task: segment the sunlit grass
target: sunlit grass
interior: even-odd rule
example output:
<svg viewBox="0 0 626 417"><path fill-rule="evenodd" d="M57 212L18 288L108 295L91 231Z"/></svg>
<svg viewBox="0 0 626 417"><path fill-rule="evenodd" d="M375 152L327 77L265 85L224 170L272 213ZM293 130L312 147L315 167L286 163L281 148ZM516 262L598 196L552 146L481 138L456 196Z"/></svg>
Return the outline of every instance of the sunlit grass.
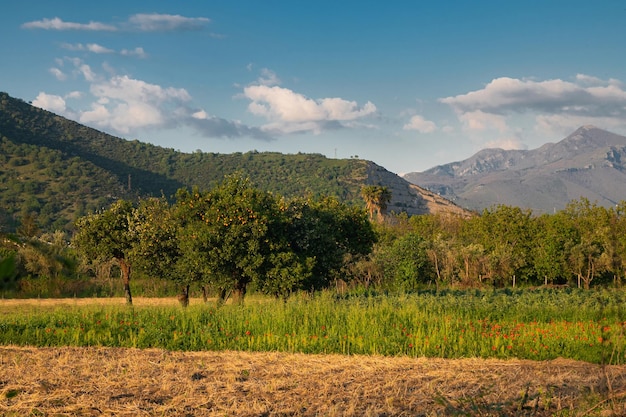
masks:
<svg viewBox="0 0 626 417"><path fill-rule="evenodd" d="M312 297L303 295L295 296L286 302L255 299L243 306L226 305L218 309L214 304L203 305L198 299L185 310L170 301L137 301L135 307L107 303L91 304L66 300L62 304L30 305L4 311L0 318L0 343L42 346L104 346L145 348L154 347L172 350L230 350L421 356L451 358L475 357L490 358L523 358L541 360L562 357L598 363L624 363L625 295L623 291L598 290L594 291L476 291L431 293L397 296L368 294L340 298L329 291Z"/></svg>

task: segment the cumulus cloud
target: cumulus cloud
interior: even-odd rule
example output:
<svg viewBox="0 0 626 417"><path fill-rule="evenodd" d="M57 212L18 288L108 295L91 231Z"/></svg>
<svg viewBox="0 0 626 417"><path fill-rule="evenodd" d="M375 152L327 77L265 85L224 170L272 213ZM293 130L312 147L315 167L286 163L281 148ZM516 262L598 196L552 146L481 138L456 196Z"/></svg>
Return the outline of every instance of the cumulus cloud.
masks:
<svg viewBox="0 0 626 417"><path fill-rule="evenodd" d="M95 31L105 31L134 30L148 32L182 31L199 30L203 29L209 24L211 20L205 17L187 17L179 15L152 13L141 13L130 16L127 21L120 24L109 24L91 21L87 23L68 22L63 20L58 17L51 18L46 18L39 20L24 23L20 26L24 29L32 29L55 30L63 31L70 30Z"/></svg>
<svg viewBox="0 0 626 417"><path fill-rule="evenodd" d="M418 115L413 115L409 122L403 126L403 130L415 130L421 133L431 133L435 131L437 127L435 123L431 121L426 119L422 116Z"/></svg>
<svg viewBox="0 0 626 417"><path fill-rule="evenodd" d="M64 22L61 18L56 17L51 19L45 18L41 20L24 23L21 27L27 29L62 30L73 30L96 31L116 31L117 27L103 23L91 21L87 23Z"/></svg>
<svg viewBox="0 0 626 417"><path fill-rule="evenodd" d="M91 94L97 98L96 102L92 103L91 108L80 115L79 122L88 124L126 134L135 129L149 127L157 127L166 125L171 122L170 117L172 107L177 108L183 103L192 99L185 89L165 88L126 76L115 76L110 79L92 84L90 90Z"/></svg>
<svg viewBox="0 0 626 417"><path fill-rule="evenodd" d="M578 74L572 80L552 79L547 80L519 79L504 77L494 79L483 88L460 95L442 98L440 102L449 105L455 112L466 130L473 131L491 129L504 133L510 130L511 119L517 116L527 116L535 119L535 130L563 133L570 131L584 124L594 124L605 127L626 126L626 91L622 82L615 79L604 80L590 75Z"/></svg>
<svg viewBox="0 0 626 417"><path fill-rule="evenodd" d="M508 128L505 117L495 114L488 113L481 110L476 110L459 114L459 119L462 123L465 129L471 131L481 131L494 130L502 133L506 132Z"/></svg>
<svg viewBox="0 0 626 417"><path fill-rule="evenodd" d="M44 92L40 92L37 97L33 100L32 105L38 107L45 109L58 114L66 114L66 103L63 97L56 95L48 94Z"/></svg>
<svg viewBox="0 0 626 417"><path fill-rule="evenodd" d="M189 104L192 100L191 96L184 88L165 87L123 75L116 75L105 77L96 73L81 59L66 59L74 66L77 74L83 76L90 85L89 93L93 99L86 109L75 111L68 109L66 99L90 99L77 90L62 96L41 92L33 102L35 106L51 111L90 126L114 133L127 135L142 129L171 128L177 126L189 126L205 137L218 138L235 138L244 136L264 140L272 140L271 135L259 128L248 126L238 121L231 121L211 115L201 109L192 109Z"/></svg>
<svg viewBox="0 0 626 417"><path fill-rule="evenodd" d="M263 117L271 122L263 126L264 130L279 134L299 132L310 132L319 133L324 130L346 127L353 124L349 123L365 117L376 112L376 106L369 101L362 106L353 101L345 100L341 98L324 98L315 100L286 88L259 84L244 88L244 96L251 101L247 108L252 114Z"/></svg>

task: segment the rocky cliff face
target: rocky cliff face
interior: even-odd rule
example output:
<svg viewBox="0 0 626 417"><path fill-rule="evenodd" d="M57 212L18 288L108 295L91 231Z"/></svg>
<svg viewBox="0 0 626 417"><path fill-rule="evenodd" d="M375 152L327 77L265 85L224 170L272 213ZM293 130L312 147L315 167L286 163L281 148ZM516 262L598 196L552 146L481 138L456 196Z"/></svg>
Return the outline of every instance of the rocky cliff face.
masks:
<svg viewBox="0 0 626 417"><path fill-rule="evenodd" d="M367 179L364 181L369 185L380 185L385 186L392 192L392 198L387 211L399 213L404 212L410 215L449 213L466 217L471 215L471 213L450 201L432 192L417 185L412 184L403 178L373 163L369 163L367 170Z"/></svg>

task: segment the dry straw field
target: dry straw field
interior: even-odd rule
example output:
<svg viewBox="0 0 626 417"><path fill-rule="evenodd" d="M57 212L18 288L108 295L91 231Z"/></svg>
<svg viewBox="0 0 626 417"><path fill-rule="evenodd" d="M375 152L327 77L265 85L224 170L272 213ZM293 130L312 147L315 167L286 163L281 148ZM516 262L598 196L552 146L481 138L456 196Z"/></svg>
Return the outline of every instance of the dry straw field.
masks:
<svg viewBox="0 0 626 417"><path fill-rule="evenodd" d="M603 367L574 361L558 360L544 362L467 359L452 360L419 358L232 352L181 352L112 348L37 348L0 346L0 415L7 416L269 416L426 416L463 415L498 416L509 415L532 416L584 416L589 415L626 416L626 366Z"/></svg>

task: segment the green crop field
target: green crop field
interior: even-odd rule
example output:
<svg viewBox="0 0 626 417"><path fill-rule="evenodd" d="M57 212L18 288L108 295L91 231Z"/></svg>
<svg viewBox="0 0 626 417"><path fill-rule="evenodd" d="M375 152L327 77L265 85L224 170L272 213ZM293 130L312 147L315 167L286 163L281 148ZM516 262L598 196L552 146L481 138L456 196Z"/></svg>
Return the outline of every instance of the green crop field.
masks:
<svg viewBox="0 0 626 417"><path fill-rule="evenodd" d="M342 297L328 291L314 296L297 295L284 302L271 299L252 299L245 305L227 305L217 308L213 305L193 304L185 309L170 304L143 306L72 304L40 306L35 304L17 309L6 309L0 316L0 344L42 346L96 346L154 348L188 351L219 350L269 351L453 358L513 358L543 360L561 357L595 363L624 364L626 313L626 291L605 289L589 291L576 290L460 291L429 292L398 296L367 293Z"/></svg>

